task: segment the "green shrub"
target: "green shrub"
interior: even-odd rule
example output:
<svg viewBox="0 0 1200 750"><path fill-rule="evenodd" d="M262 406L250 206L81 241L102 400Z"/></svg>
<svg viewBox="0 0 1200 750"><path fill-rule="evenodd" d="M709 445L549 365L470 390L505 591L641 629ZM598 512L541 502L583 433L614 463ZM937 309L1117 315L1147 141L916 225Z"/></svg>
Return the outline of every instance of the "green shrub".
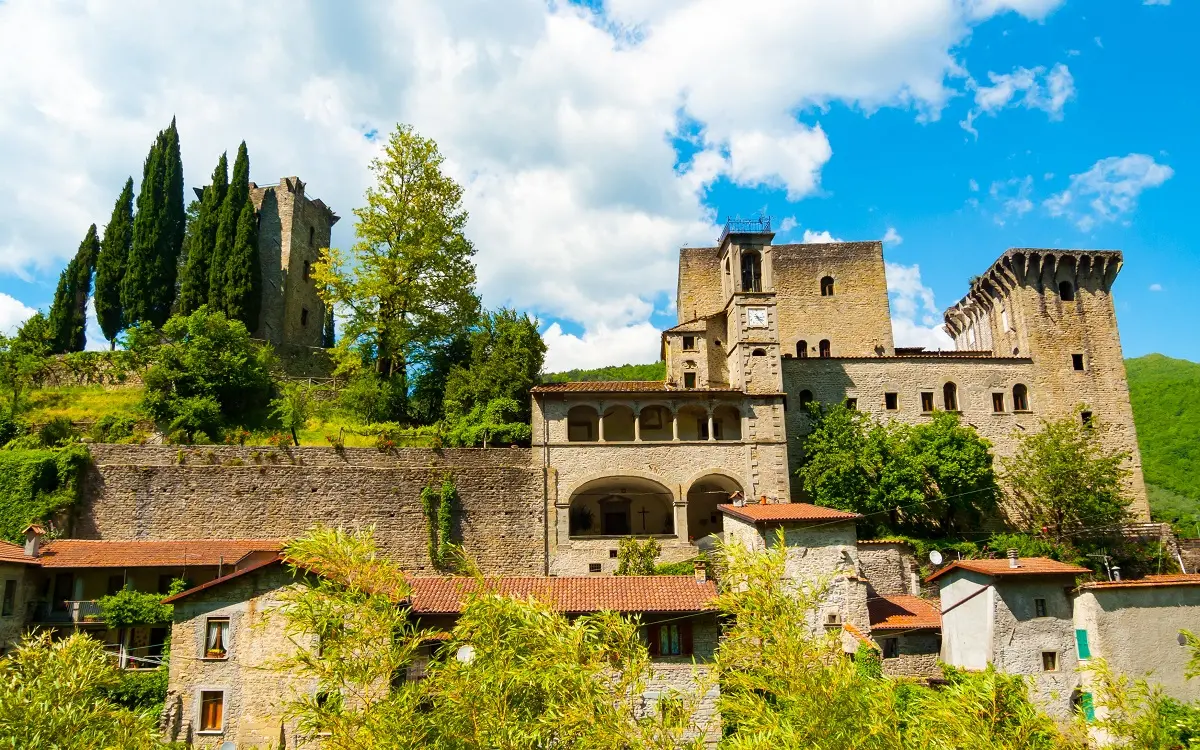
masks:
<svg viewBox="0 0 1200 750"><path fill-rule="evenodd" d="M168 670L165 664L151 671L122 671L117 684L105 691L108 699L121 706L136 711L149 711L154 717L160 713L165 702L168 684Z"/></svg>
<svg viewBox="0 0 1200 750"><path fill-rule="evenodd" d="M101 443L113 443L131 438L134 434L137 422L134 418L125 415L115 414L109 414L102 417L92 425L89 434L93 441Z"/></svg>
<svg viewBox="0 0 1200 750"><path fill-rule="evenodd" d="M654 575L656 571L655 566L655 560L661 552L661 546L658 541L652 538L640 542L635 538L631 536L619 540L618 547L618 565L615 575Z"/></svg>
<svg viewBox="0 0 1200 750"><path fill-rule="evenodd" d="M40 427L38 431L38 438L43 446L50 448L59 447L78 438L78 433L70 419L63 417L56 417Z"/></svg>
<svg viewBox="0 0 1200 750"><path fill-rule="evenodd" d="M59 511L75 504L79 498L82 472L90 460L90 455L83 445L73 444L61 449L22 449L10 447L0 452L0 538L20 543L22 529L31 522L46 520Z"/></svg>
<svg viewBox="0 0 1200 750"><path fill-rule="evenodd" d="M102 618L109 629L147 625L162 625L171 623L173 606L161 603L165 595L139 592L124 588L116 594L102 597L98 602Z"/></svg>
<svg viewBox="0 0 1200 750"><path fill-rule="evenodd" d="M22 423L7 413L0 412L0 447L2 447L18 436L24 433L26 429Z"/></svg>

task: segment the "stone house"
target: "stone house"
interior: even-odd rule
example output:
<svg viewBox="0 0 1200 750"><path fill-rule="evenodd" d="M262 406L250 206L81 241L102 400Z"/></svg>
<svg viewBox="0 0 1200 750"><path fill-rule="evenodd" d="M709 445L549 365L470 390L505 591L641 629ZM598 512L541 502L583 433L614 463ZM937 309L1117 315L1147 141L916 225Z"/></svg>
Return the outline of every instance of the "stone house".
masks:
<svg viewBox="0 0 1200 750"><path fill-rule="evenodd" d="M1144 678L1161 686L1170 697L1186 702L1200 700L1200 680L1186 678L1185 673L1191 652L1180 639L1180 630L1187 630L1200 634L1200 574L1150 575L1143 579L1087 582L1076 590L1074 602L1074 623L1078 654L1084 668L1083 677L1085 691L1091 679L1085 667L1090 659L1103 658L1113 672L1133 679Z"/></svg>
<svg viewBox="0 0 1200 750"><path fill-rule="evenodd" d="M1018 558L1014 553L1006 559L959 560L943 567L925 579L939 585L942 635L941 660L948 665L978 671L991 664L1000 672L1029 676L1031 696L1052 716L1065 719L1071 714L1073 696L1080 683L1071 596L1077 576L1091 574L1088 569L1044 558Z"/></svg>
<svg viewBox="0 0 1200 750"><path fill-rule="evenodd" d="M0 540L0 656L4 655L18 641L26 630L36 595L36 583L30 569L37 566L35 560L27 554L22 546Z"/></svg>
<svg viewBox="0 0 1200 750"><path fill-rule="evenodd" d="M915 595L899 594L872 594L867 601L871 637L878 645L881 655L884 675L900 677L940 677L941 673L938 663L941 646L941 616L937 604Z"/></svg>
<svg viewBox="0 0 1200 750"><path fill-rule="evenodd" d="M271 615L285 588L294 585L294 578L277 556L255 563L167 599L174 607L173 643L165 721L168 739L198 744L231 742L235 746L305 747L313 739L302 735L295 722L284 715L287 701L317 691L316 682L280 668L297 646L285 633L283 620ZM701 576L614 577L501 577L484 579L488 589L507 596L536 599L569 616L605 610L641 617L651 653L652 675L643 697L646 711L666 690L690 690L712 660L719 636L719 624L707 605L716 595L715 585ZM408 607L421 627L450 628L462 610L464 601L479 583L474 578L410 578L411 598L396 604ZM703 697L694 718L714 742L719 733L715 715L716 688ZM443 658L434 643L409 670L409 679L419 679L429 658Z"/></svg>

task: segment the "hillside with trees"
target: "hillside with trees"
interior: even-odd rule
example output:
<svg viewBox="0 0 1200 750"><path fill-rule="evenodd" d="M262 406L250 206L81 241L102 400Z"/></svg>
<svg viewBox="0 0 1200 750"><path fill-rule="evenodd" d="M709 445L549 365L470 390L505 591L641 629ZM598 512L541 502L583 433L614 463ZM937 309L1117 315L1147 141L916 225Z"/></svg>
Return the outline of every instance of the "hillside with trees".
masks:
<svg viewBox="0 0 1200 750"><path fill-rule="evenodd" d="M1153 354L1125 361L1145 478L1153 513L1157 520L1172 522L1177 518L1176 527L1190 536L1197 535L1196 525L1200 522L1200 363Z"/></svg>

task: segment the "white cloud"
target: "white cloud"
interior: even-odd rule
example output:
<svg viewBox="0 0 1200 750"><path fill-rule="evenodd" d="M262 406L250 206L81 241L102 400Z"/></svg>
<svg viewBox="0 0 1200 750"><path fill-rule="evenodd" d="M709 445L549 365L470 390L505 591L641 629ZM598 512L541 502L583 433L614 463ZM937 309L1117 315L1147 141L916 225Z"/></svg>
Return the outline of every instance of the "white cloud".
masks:
<svg viewBox="0 0 1200 750"><path fill-rule="evenodd" d="M1064 106L1075 94L1074 80L1066 65L1059 63L1048 72L1041 66L1033 68L1018 67L1008 74L987 73L991 86L980 85L972 80L967 85L975 89L974 107L960 124L967 131L978 137L974 122L981 115L994 115L1002 109L1017 106L1045 111L1051 120L1062 120Z"/></svg>
<svg viewBox="0 0 1200 750"><path fill-rule="evenodd" d="M24 321L37 312L34 308L29 307L7 294L0 293L0 335L13 335L17 329Z"/></svg>
<svg viewBox="0 0 1200 750"><path fill-rule="evenodd" d="M1031 199L1033 184L1033 179L1030 174L1022 178L1011 178L1007 180L993 182L989 189L989 195L999 206L992 219L998 224L1003 226L1007 218L1012 216L1019 217L1030 212L1035 206Z"/></svg>
<svg viewBox="0 0 1200 750"><path fill-rule="evenodd" d="M1087 232L1098 224L1114 221L1131 213L1136 207L1138 196L1146 189L1160 186L1174 175L1173 168L1158 163L1149 155L1132 153L1122 157L1110 157L1099 160L1087 172L1072 175L1069 188L1045 200L1044 205L1052 216L1063 217L1073 222L1081 230Z"/></svg>
<svg viewBox="0 0 1200 750"><path fill-rule="evenodd" d="M903 241L903 238L894 227L888 227L882 240L884 244L900 245Z"/></svg>
<svg viewBox="0 0 1200 750"><path fill-rule="evenodd" d="M789 216L782 219L779 226L778 231L781 233L789 232L798 226L798 220L793 216Z"/></svg>
<svg viewBox="0 0 1200 750"><path fill-rule="evenodd" d="M1158 283L1154 283L1149 286L1149 291L1155 292L1159 292L1163 291L1163 286Z"/></svg>
<svg viewBox="0 0 1200 750"><path fill-rule="evenodd" d="M980 188L979 183L973 178L969 179L968 187L971 192L978 192Z"/></svg>
<svg viewBox="0 0 1200 750"><path fill-rule="evenodd" d="M805 229L803 234L802 241L805 244L838 243L845 241L832 235L828 230L816 231Z"/></svg>
<svg viewBox="0 0 1200 750"><path fill-rule="evenodd" d="M581 336L565 333L557 322L550 325L542 334L548 348L544 368L548 372L557 372L578 368L588 368L624 364L638 364L658 361L660 354L660 331L648 322L629 326L612 328L604 325L590 329Z"/></svg>
<svg viewBox="0 0 1200 750"><path fill-rule="evenodd" d="M894 106L936 119L951 96L974 25L1009 11L1040 21L1063 0L926 0L912 3L695 0L611 0L601 16L580 5L529 0L481 4L467 0L406 0L391 4L300 4L274 0L248 5L227 0L210 5L139 2L67 4L11 0L0 3L0 164L0 274L52 275L75 249L90 222L104 223L127 174L137 176L154 133L177 114L189 187L206 180L218 154L248 140L254 180L266 184L293 173L343 217L333 241L344 246L352 242L352 211L368 182L366 164L387 132L400 120L440 142L448 170L463 183L485 304L508 304L584 325L589 334L640 326L675 288L675 249L686 243L712 243L716 219L704 202L707 188L722 175L742 186L775 186L794 199L820 191L822 167L832 158L831 138L813 114L836 102L867 112ZM681 169L671 140L687 132L700 151ZM697 40L720 40L723 55Z"/></svg>
<svg viewBox="0 0 1200 750"><path fill-rule="evenodd" d="M1171 4L1171 0L1144 0L1142 5L1148 5L1167 6Z"/></svg>
<svg viewBox="0 0 1200 750"><path fill-rule="evenodd" d="M932 289L922 283L918 264L908 266L888 262L884 265L892 317L893 337L895 346L921 346L931 349L954 349L953 341L944 331Z"/></svg>

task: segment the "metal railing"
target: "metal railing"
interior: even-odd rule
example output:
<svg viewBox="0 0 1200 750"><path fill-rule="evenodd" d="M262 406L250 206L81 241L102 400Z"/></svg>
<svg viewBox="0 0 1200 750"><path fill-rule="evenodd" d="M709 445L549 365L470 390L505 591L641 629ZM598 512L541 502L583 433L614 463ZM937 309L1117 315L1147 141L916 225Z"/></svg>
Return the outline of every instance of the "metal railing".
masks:
<svg viewBox="0 0 1200 750"><path fill-rule="evenodd" d="M39 622L48 623L70 623L74 624L89 623L102 623L103 619L99 605L96 600L61 600L57 602L45 602L39 603L36 610L35 617Z"/></svg>
<svg viewBox="0 0 1200 750"><path fill-rule="evenodd" d="M753 233L771 233L771 216L761 215L754 218L744 219L740 217L728 217L718 241L718 247L729 234Z"/></svg>

